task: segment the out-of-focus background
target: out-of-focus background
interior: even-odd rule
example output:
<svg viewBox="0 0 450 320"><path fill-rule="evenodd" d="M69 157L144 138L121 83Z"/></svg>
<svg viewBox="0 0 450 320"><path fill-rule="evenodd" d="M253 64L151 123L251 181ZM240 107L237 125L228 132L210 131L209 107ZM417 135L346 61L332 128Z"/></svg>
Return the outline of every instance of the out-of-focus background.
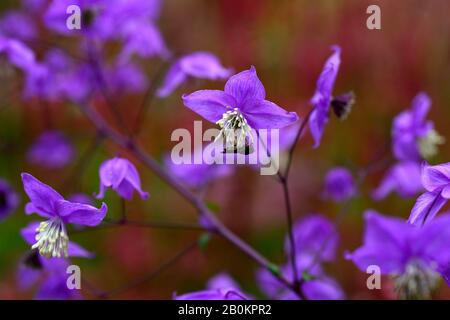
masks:
<svg viewBox="0 0 450 320"><path fill-rule="evenodd" d="M450 141L450 2L446 0L344 1L194 0L165 0L158 24L170 49L177 54L206 50L215 53L225 65L239 72L254 64L270 99L286 109L305 116L310 107L308 102L314 91L317 78L333 44L342 46L342 62L335 86L336 94L352 90L356 93L356 103L348 119L342 122L334 118L328 124L321 147L313 150L309 132L304 136L297 147L290 180L290 185L296 219L313 212L320 212L334 220L341 206L322 199L323 177L332 166L343 165L356 172L390 150L391 119L402 110L408 108L413 97L420 91L428 92L433 102L429 118L434 121L437 130ZM66 195L76 192L91 194L99 189L98 168L100 163L119 152L112 144L104 143L80 169L78 164L91 145L95 132L87 121L65 105L52 104L49 111L55 127L63 131L77 147L77 160L71 166L56 170L47 170L28 164L25 159L26 151L35 136L46 128L39 105L22 102L15 88L21 84L18 78L16 83L2 82L0 90L0 153L0 176L8 180L21 195L22 203L14 214L0 223L0 299L32 298L32 291L21 292L16 283L17 265L28 248L18 231L34 218L25 216L23 208L27 200L22 190L19 173L26 171L42 179ZM110 229L73 233L71 238L97 254L93 260L75 260L82 267L82 277L98 288L108 290L122 285L149 272L199 236L199 232L120 227ZM261 176L250 168L240 168L233 176L215 181L204 195L214 207L220 209L220 218L233 230L274 262L285 263L283 244L286 230L283 197L279 184L270 177ZM151 281L114 297L122 299L170 299L174 292L180 293L202 289L209 278L222 271L229 272L244 290L258 297L262 297L255 280L256 265L240 252L220 238L214 238L205 251L193 251L176 264ZM362 214L365 209L373 208L383 213L407 218L415 199L401 199L395 194L380 202L372 201L368 193L377 186L384 172L380 171L367 177L339 227L341 239L337 261L326 269L343 287L348 298L393 299L390 279L383 279L383 290L369 291L366 287L366 275L343 257L345 251L354 249L361 244L363 231ZM202 88L223 88L223 82L199 81L186 84L167 99L153 102L138 141L160 160L171 148L170 134L174 129L183 127L193 130L193 121L200 118L182 105L180 95ZM183 199L134 160L140 171L144 189L152 194L147 202L137 198L127 205L128 215L134 219L157 219L176 222L197 222L195 210ZM366 25L366 9L371 3L381 6L381 30L367 30ZM142 95L128 97L120 106L126 122L132 123ZM111 217L120 216L120 200L110 191L106 199ZM443 145L433 163L446 162L450 159L449 145ZM13 1L2 1L0 5L2 12L19 4ZM443 284L437 298L450 298L450 290ZM146 68L150 73L158 64L151 59ZM75 183L67 183L74 174L78 176Z"/></svg>

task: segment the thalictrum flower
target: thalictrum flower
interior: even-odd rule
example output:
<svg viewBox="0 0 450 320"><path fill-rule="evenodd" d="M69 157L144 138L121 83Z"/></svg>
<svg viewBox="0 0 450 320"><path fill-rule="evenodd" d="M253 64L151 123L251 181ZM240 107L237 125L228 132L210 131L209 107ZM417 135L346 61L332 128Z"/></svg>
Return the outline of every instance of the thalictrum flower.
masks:
<svg viewBox="0 0 450 320"><path fill-rule="evenodd" d="M57 131L46 131L39 136L28 151L27 156L29 162L38 165L48 168L59 168L63 167L72 161L75 152L73 146L61 132Z"/></svg>
<svg viewBox="0 0 450 320"><path fill-rule="evenodd" d="M107 206L103 203L100 209L94 207L89 205L71 202L66 200L56 191L49 186L41 182L28 173L22 173L22 180L25 192L31 200L26 206L25 209L26 214L35 213L48 220L41 222L36 231L35 242L32 247L33 249L37 248L42 256L59 258L68 256L69 246L69 240L66 228L66 224L72 224L90 226L95 226L101 223L107 212Z"/></svg>
<svg viewBox="0 0 450 320"><path fill-rule="evenodd" d="M242 293L239 286L229 275L224 273L220 273L209 280L207 285L207 289L200 291L188 293L178 296L174 294L174 300L251 300L246 294Z"/></svg>
<svg viewBox="0 0 450 320"><path fill-rule="evenodd" d="M297 121L298 117L296 113L286 111L275 104L265 99L266 95L265 90L263 85L257 76L256 69L252 66L250 69L239 73L231 77L225 85L224 91L218 90L200 90L188 95L183 95L183 101L186 106L203 117L210 122L217 123L221 129L221 135L225 141L225 152L240 153L248 154L248 151L253 142L251 137L252 129L277 129L285 127Z"/></svg>
<svg viewBox="0 0 450 320"><path fill-rule="evenodd" d="M330 108L331 106L337 116L342 119L347 116L354 101L354 97L352 93L343 94L334 98L332 94L334 85L341 61L340 55L341 51L340 47L335 45L336 46L332 46L333 53L327 60L317 81L316 90L310 102L314 109L309 119L309 126L315 142L315 147L318 147L322 138L325 126L329 119Z"/></svg>
<svg viewBox="0 0 450 320"><path fill-rule="evenodd" d="M347 258L353 261L361 271L366 272L368 266L374 265L379 267L381 274L395 276L396 289L401 298L429 298L432 291L435 287L440 273L450 266L450 253L448 244L450 240L450 216L442 216L421 228L406 223L402 219L384 216L372 210L368 210L365 214L365 220L366 228L363 245L351 254L347 254Z"/></svg>
<svg viewBox="0 0 450 320"><path fill-rule="evenodd" d="M423 190L421 178L421 166L417 162L409 161L403 161L397 163L391 167L383 178L378 188L372 192L372 197L376 200L380 200L384 198L392 192L395 192L403 198L413 197Z"/></svg>
<svg viewBox="0 0 450 320"><path fill-rule="evenodd" d="M140 197L144 200L148 198L149 194L141 189L141 183L138 171L134 165L128 160L120 157L116 157L105 161L101 164L99 171L100 181L100 191L96 197L99 199L103 199L107 188L111 188L119 194L119 196L127 200L131 200L135 190L139 193Z"/></svg>
<svg viewBox="0 0 450 320"><path fill-rule="evenodd" d="M326 275L322 269L322 263L334 260L339 238L336 228L326 217L317 214L310 215L296 223L293 228L296 251L297 273L303 277L302 291L308 299L344 299L344 293L338 284L330 277ZM258 283L267 296L277 299L298 299L297 295L284 287L267 269L260 269L257 274ZM281 269L282 274L290 281L294 281L294 276L292 267L292 263L288 262ZM285 253L289 258L291 253L289 239L286 238L285 245Z"/></svg>
<svg viewBox="0 0 450 320"><path fill-rule="evenodd" d="M41 257L35 248L26 254L20 263L17 276L19 285L21 289L27 289L39 282L39 289L35 297L37 299L76 299L81 297L77 290L70 290L67 286L67 268L70 264L67 259L55 258L45 258ZM68 257L75 257L90 258L94 255L75 243L69 241L68 250ZM39 222L33 222L21 230L21 235L28 244L33 245L35 237L35 231L39 226Z"/></svg>
<svg viewBox="0 0 450 320"><path fill-rule="evenodd" d="M3 179L0 179L0 221L4 219L9 216L9 215L15 211L19 203L19 198L18 194L14 191L7 181Z"/></svg>
<svg viewBox="0 0 450 320"><path fill-rule="evenodd" d="M424 163L422 167L422 175L421 173L423 187L427 190L425 193L419 196L411 212L408 222L415 225L423 225L434 218L434 217L450 198L450 163L446 163L433 166Z"/></svg>
<svg viewBox="0 0 450 320"><path fill-rule="evenodd" d="M341 202L349 199L355 196L356 192L356 188L354 179L352 175L346 168L340 167L336 167L328 172L325 178L325 188L324 193L325 197L329 198L337 202Z"/></svg>
<svg viewBox="0 0 450 320"><path fill-rule="evenodd" d="M428 158L434 156L437 152L437 145L444 143L443 137L439 136L435 130L432 121L427 121L426 117L431 105L431 99L424 93L418 93L412 102L411 109L401 113L394 119L392 131L393 146L393 152L398 160L404 160L419 161L424 158Z"/></svg>
<svg viewBox="0 0 450 320"><path fill-rule="evenodd" d="M212 80L227 79L231 74L231 70L226 68L221 65L219 59L214 55L208 52L196 52L184 56L178 59L169 69L162 85L158 90L157 95L160 97L167 97L182 83L186 81L189 77Z"/></svg>

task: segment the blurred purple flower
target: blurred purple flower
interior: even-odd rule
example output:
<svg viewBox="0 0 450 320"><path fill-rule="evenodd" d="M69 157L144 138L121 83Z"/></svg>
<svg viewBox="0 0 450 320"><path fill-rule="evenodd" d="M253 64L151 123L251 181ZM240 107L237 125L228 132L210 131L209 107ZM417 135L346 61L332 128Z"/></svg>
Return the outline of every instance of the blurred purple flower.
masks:
<svg viewBox="0 0 450 320"><path fill-rule="evenodd" d="M361 271L366 272L367 268L372 265L378 266L382 274L397 276L396 281L396 288L401 298L429 298L431 292L434 288L439 277L438 273L444 271L450 264L450 251L448 246L450 239L450 216L441 216L422 228L410 225L398 218L383 216L372 210L368 210L365 214L366 228L363 245L352 253L347 254L347 258L353 261Z"/></svg>
<svg viewBox="0 0 450 320"><path fill-rule="evenodd" d="M78 291L68 289L67 284L67 279L68 275L66 271L70 263L66 259L56 258L44 258L40 256L37 250L31 250L22 260L19 266L17 276L19 285L22 290L27 289L40 281L40 287L36 297L38 299L77 299L81 297ZM69 241L68 248L68 257L74 257L92 258L93 254L76 244ZM21 235L28 244L32 245L35 240L35 231L39 226L39 222L33 222L21 230Z"/></svg>
<svg viewBox="0 0 450 320"><path fill-rule="evenodd" d="M432 166L424 163L422 167L422 173L421 175L423 187L428 191L418 197L409 217L408 222L414 225L422 226L433 219L434 217L450 198L450 163L448 163Z"/></svg>
<svg viewBox="0 0 450 320"><path fill-rule="evenodd" d="M225 139L226 147L226 151L248 154L247 150L252 143L251 138L251 133L252 129L272 129L285 127L297 121L298 117L296 113L286 111L275 104L265 99L266 93L263 85L257 76L256 70L253 66L248 70L244 71L237 74L228 79L224 91L218 90L200 90L188 95L183 95L183 101L186 106L209 121L218 124L221 128L221 134Z"/></svg>
<svg viewBox="0 0 450 320"><path fill-rule="evenodd" d="M7 181L3 179L0 179L0 221L4 219L14 212L17 208L19 204L19 198L18 194L14 191Z"/></svg>
<svg viewBox="0 0 450 320"><path fill-rule="evenodd" d="M331 47L333 53L327 60L317 81L316 90L310 102L314 109L309 119L309 126L315 142L314 147L318 147L322 138L325 126L329 119L330 106L332 107L336 115L340 118L345 118L349 111L354 99L353 94L349 93L339 96L334 99L332 95L333 88L337 75L341 61L340 54L342 49L336 45Z"/></svg>
<svg viewBox="0 0 450 320"><path fill-rule="evenodd" d="M324 193L325 197L329 198L337 202L345 201L355 196L356 192L357 192L354 179L352 175L346 168L340 167L336 167L327 172L325 179L325 188Z"/></svg>
<svg viewBox="0 0 450 320"><path fill-rule="evenodd" d="M233 166L224 164L209 164L214 160L207 152L203 153L204 149L200 149L195 151L191 158L195 159L197 157L202 156L202 163L198 164L194 163L182 163L178 164L173 162L172 158L168 155L165 157L164 162L165 166L169 172L187 186L198 189L207 186L211 181L231 175L234 171Z"/></svg>
<svg viewBox="0 0 450 320"><path fill-rule="evenodd" d="M35 213L48 220L40 223L39 227L35 230L36 234L36 243L32 245L32 249L37 248L42 256L58 258L68 256L69 244L68 237L65 224L74 224L90 226L95 226L101 223L105 216L108 208L104 202L100 209L85 204L75 203L66 200L56 191L49 186L41 182L28 173L22 173L22 180L25 192L31 200L25 207L26 214L30 214Z"/></svg>
<svg viewBox="0 0 450 320"><path fill-rule="evenodd" d="M119 194L119 196L127 200L131 200L135 189L143 200L148 199L149 194L141 189L141 183L138 171L134 165L128 160L120 157L116 157L105 161L101 165L99 170L100 180L100 190L96 197L98 199L103 199L107 188L111 188Z"/></svg>
<svg viewBox="0 0 450 320"><path fill-rule="evenodd" d="M178 59L169 69L162 85L158 90L157 95L160 97L167 97L182 83L186 81L188 77L213 80L226 79L231 75L231 70L226 68L221 65L219 59L214 55L208 52L196 52L184 56Z"/></svg>
<svg viewBox="0 0 450 320"><path fill-rule="evenodd" d="M423 190L421 178L421 166L417 162L407 161L402 161L391 167L384 177L377 189L372 192L372 197L376 200L380 200L384 198L392 192L395 192L402 197L405 198L413 197Z"/></svg>
<svg viewBox="0 0 450 320"><path fill-rule="evenodd" d="M35 72L40 68L36 61L34 52L30 48L20 41L15 39L4 37L0 35L0 55L5 54L9 62L16 67L22 70L25 74Z"/></svg>
<svg viewBox="0 0 450 320"><path fill-rule="evenodd" d="M60 131L46 131L39 136L28 151L27 158L30 163L48 168L59 168L63 167L73 160L74 152L73 146L70 143Z"/></svg>
<svg viewBox="0 0 450 320"><path fill-rule="evenodd" d="M411 109L401 113L394 119L392 131L393 146L393 152L398 160L404 160L419 161L423 158L431 157L437 153L437 145L443 143L443 138L437 134L433 127L433 122L425 120L431 105L431 101L428 95L424 93L418 93L412 102Z"/></svg>
<svg viewBox="0 0 450 320"><path fill-rule="evenodd" d="M37 38L37 27L34 22L31 16L27 13L23 11L17 10L10 10L1 16L0 21L0 35L5 37L14 38L18 40L29 40Z"/></svg>
<svg viewBox="0 0 450 320"><path fill-rule="evenodd" d="M303 276L305 280L301 288L307 299L333 299L331 300L343 299L345 295L339 285L331 278L323 272L321 264L327 262L334 260L339 239L336 227L324 216L317 214L307 216L307 217L297 222L294 226L294 240L296 245L297 263L297 273ZM297 295L289 290L282 284L268 270L262 269L257 272L257 280L260 287L267 296L277 299L298 299ZM286 263L281 270L286 279L293 281L294 277L291 263ZM286 238L285 245L285 254L290 257L290 242Z"/></svg>
<svg viewBox="0 0 450 320"><path fill-rule="evenodd" d="M131 63L118 63L107 67L105 71L105 79L108 87L108 91L113 94L122 93L139 93L145 90L148 86L148 82L146 77L139 66L135 64Z"/></svg>
<svg viewBox="0 0 450 320"><path fill-rule="evenodd" d="M178 296L174 294L174 300L248 300L252 299L245 294L241 292L239 285L226 273L220 273L215 276L208 281L207 288L206 290L199 291L188 293Z"/></svg>

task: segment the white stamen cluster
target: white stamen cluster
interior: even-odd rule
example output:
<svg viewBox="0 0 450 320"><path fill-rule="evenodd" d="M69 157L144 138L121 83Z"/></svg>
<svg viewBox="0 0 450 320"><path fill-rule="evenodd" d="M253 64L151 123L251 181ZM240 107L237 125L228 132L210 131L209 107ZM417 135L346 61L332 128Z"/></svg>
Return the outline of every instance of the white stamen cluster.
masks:
<svg viewBox="0 0 450 320"><path fill-rule="evenodd" d="M62 257L67 258L68 254L68 242L69 240L63 223L60 218L55 218L40 223L39 227L36 230L36 234L35 238L36 242L32 247L32 249L38 249L41 255L47 258L60 258Z"/></svg>
<svg viewBox="0 0 450 320"><path fill-rule="evenodd" d="M424 159L428 159L434 156L438 153L438 145L440 145L445 143L445 138L437 133L435 130L430 130L427 135L422 138L420 138L418 143L419 149L419 151L421 155Z"/></svg>
<svg viewBox="0 0 450 320"><path fill-rule="evenodd" d="M409 300L426 299L430 299L433 292L436 288L440 278L439 274L431 269L424 267L417 263L408 263L404 273L396 278L395 283L395 287L397 294L400 299Z"/></svg>
<svg viewBox="0 0 450 320"><path fill-rule="evenodd" d="M221 127L220 135L216 138L223 137L225 140L225 145L224 152L239 153L248 154L252 148L253 140L251 133L252 129L245 118L241 113L238 108L234 108L225 112L220 120L215 123Z"/></svg>

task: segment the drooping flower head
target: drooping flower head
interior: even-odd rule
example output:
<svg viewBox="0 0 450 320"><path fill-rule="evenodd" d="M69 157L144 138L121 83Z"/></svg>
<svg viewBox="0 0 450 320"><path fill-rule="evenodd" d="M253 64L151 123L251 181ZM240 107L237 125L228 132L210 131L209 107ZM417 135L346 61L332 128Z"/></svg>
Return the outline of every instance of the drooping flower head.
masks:
<svg viewBox="0 0 450 320"><path fill-rule="evenodd" d="M425 188L426 192L419 196L411 212L408 222L415 225L421 226L434 218L434 217L450 198L450 163L446 163L433 166L424 163L422 167L422 173L421 175L423 187Z"/></svg>
<svg viewBox="0 0 450 320"><path fill-rule="evenodd" d="M346 168L340 167L336 167L328 172L325 178L325 188L324 193L325 197L329 198L337 202L341 202L349 199L356 195L356 189L355 182L352 175Z"/></svg>
<svg viewBox="0 0 450 320"><path fill-rule="evenodd" d="M70 264L67 259L55 258L43 258L36 249L31 249L24 257L21 261L18 269L17 278L20 288L24 290L29 288L39 282L39 289L36 295L36 299L76 299L81 297L78 290L70 290L67 286L67 268ZM68 246L68 257L75 257L90 258L94 255L75 243L69 241ZM30 246L35 242L35 236L36 230L39 226L39 222L33 222L21 230L21 234L24 239Z"/></svg>
<svg viewBox="0 0 450 320"><path fill-rule="evenodd" d="M365 214L365 223L366 227L363 245L352 253L347 255L348 259L352 260L361 271L366 272L368 266L374 265L379 267L381 274L395 276L396 288L400 298L413 298L418 299L429 298L432 291L435 287L439 278L439 274L447 269L450 263L450 251L448 246L450 239L450 216L442 216L421 228L413 226L398 218L384 216L372 210L368 210Z"/></svg>
<svg viewBox="0 0 450 320"><path fill-rule="evenodd" d="M188 79L188 77L213 80L226 79L231 75L231 70L226 68L221 65L219 59L214 55L208 52L196 52L184 56L178 59L169 69L162 85L158 90L157 95L162 98L170 95L177 87Z"/></svg>
<svg viewBox="0 0 450 320"><path fill-rule="evenodd" d="M347 93L333 98L333 89L341 61L340 55L341 51L341 47L334 45L336 46L332 46L333 53L327 60L317 81L316 90L310 102L314 109L309 119L309 126L315 143L314 147L318 147L322 138L325 126L329 119L330 106L332 107L336 115L341 119L345 118L347 116L354 101L354 97L352 93Z"/></svg>
<svg viewBox="0 0 450 320"><path fill-rule="evenodd" d="M305 281L302 286L302 290L307 299L329 299L336 300L344 298L344 294L338 283L325 273L322 268L322 263L334 261L339 238L336 228L328 219L321 215L317 214L313 214L297 222L293 228L296 251L296 262L297 274L301 275ZM262 269L257 272L257 281L263 291L268 297L276 299L286 299L290 300L299 298L296 294L287 289L267 270ZM281 269L282 273L287 280L294 281L294 274L291 263L287 262ZM286 238L285 245L285 253L288 258L291 253L290 246L290 242Z"/></svg>
<svg viewBox="0 0 450 320"><path fill-rule="evenodd" d="M4 219L9 216L9 215L15 211L19 203L19 198L18 194L14 191L7 181L3 179L0 179L0 221Z"/></svg>
<svg viewBox="0 0 450 320"><path fill-rule="evenodd" d="M73 160L74 152L74 148L64 135L58 131L46 131L39 136L28 151L27 156L29 162L38 165L48 168L60 168L66 165Z"/></svg>
<svg viewBox="0 0 450 320"><path fill-rule="evenodd" d="M401 113L394 119L392 133L393 144L392 146L394 154L398 160L403 160L418 161L434 156L437 152L437 145L442 144L444 140L434 129L433 121L426 120L426 116L429 111L431 104L431 99L424 93L418 93L412 102L411 109Z"/></svg>
<svg viewBox="0 0 450 320"><path fill-rule="evenodd" d="M224 273L220 273L215 276L209 280L207 285L207 289L199 291L184 294L178 296L174 294L174 300L250 300L251 298L246 294L242 292L240 287L228 274Z"/></svg>
<svg viewBox="0 0 450 320"><path fill-rule="evenodd" d="M225 85L224 91L218 90L200 90L188 95L183 95L183 104L209 121L219 125L221 129L221 136L225 142L225 152L248 154L253 142L251 136L252 129L279 129L289 125L297 121L298 117L296 113L286 111L275 104L265 99L266 93L263 85L257 76L256 69L252 66L250 69L239 73L231 77Z"/></svg>
<svg viewBox="0 0 450 320"><path fill-rule="evenodd" d="M395 192L402 197L405 198L413 197L423 190L421 178L421 166L417 162L409 161L401 161L391 167L383 178L379 186L372 193L372 197L376 200L380 200L384 198L392 192Z"/></svg>
<svg viewBox="0 0 450 320"><path fill-rule="evenodd" d="M49 186L41 182L28 173L22 173L22 180L25 192L31 200L26 206L25 209L26 214L36 213L47 220L39 224L35 231L36 235L32 249L38 249L40 254L45 257L55 257L53 258L67 257L69 250L69 240L65 225L68 224L73 224L89 226L95 226L101 223L105 216L108 208L104 202L99 210L94 207L89 205L71 202L66 200L56 191Z"/></svg>
<svg viewBox="0 0 450 320"><path fill-rule="evenodd" d="M149 194L141 189L141 183L138 171L134 165L128 160L120 157L116 157L105 161L101 164L99 171L100 181L100 190L96 197L99 199L103 199L107 188L111 188L119 194L119 196L127 200L131 200L135 190L139 193L140 197L144 200L148 198Z"/></svg>

